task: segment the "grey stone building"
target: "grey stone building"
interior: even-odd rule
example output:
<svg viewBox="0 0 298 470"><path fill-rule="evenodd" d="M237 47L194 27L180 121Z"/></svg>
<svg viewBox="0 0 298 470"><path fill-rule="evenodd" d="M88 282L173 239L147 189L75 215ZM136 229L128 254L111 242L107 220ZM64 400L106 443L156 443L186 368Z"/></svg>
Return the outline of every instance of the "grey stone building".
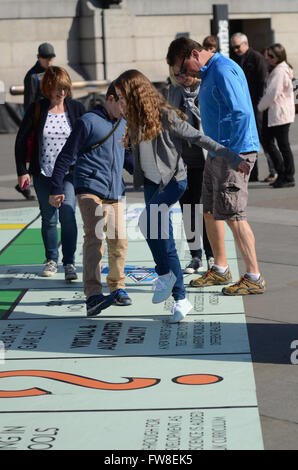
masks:
<svg viewBox="0 0 298 470"><path fill-rule="evenodd" d="M53 43L56 53L55 64L65 67L69 72L73 80L91 80L112 79L127 68L137 68L147 75L152 81L163 81L169 76L165 58L169 43L179 34L187 34L200 42L206 36L210 34L213 16L212 7L216 0L22 0L0 0L0 81L4 82L7 93L11 85L21 85L26 71L35 63L38 45L43 42ZM251 46L259 50L274 41L282 43L287 51L289 61L298 75L298 49L297 42L298 20L298 0L252 0L248 2L236 0L226 0L229 17L229 34L239 31L246 33ZM22 102L22 97L12 97L6 94L6 100Z"/></svg>

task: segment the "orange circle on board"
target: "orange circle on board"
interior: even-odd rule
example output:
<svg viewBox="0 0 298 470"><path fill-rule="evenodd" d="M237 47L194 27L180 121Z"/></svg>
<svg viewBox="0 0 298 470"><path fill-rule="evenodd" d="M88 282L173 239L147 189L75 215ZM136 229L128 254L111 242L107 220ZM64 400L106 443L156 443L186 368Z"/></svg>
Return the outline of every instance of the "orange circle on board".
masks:
<svg viewBox="0 0 298 470"><path fill-rule="evenodd" d="M175 383L186 385L202 385L213 384L219 382L223 380L223 378L219 376L211 374L188 374L190 375L185 375L177 377L172 379Z"/></svg>

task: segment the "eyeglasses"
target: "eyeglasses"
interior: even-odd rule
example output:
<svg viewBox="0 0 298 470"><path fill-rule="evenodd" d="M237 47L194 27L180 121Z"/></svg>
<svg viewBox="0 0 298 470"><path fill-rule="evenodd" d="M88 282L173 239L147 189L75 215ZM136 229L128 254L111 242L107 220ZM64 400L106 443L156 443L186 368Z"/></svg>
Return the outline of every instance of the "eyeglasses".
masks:
<svg viewBox="0 0 298 470"><path fill-rule="evenodd" d="M232 46L232 49L234 50L238 49L236 50L240 49L240 48L242 44L242 43L239 45Z"/></svg>
<svg viewBox="0 0 298 470"><path fill-rule="evenodd" d="M274 54L267 53L267 56L272 59L273 59L277 56L272 55Z"/></svg>
<svg viewBox="0 0 298 470"><path fill-rule="evenodd" d="M186 59L189 54L188 51L184 56L182 61L181 64L179 71L177 74L174 74L175 77L181 77L179 76L183 75L187 74L187 70L185 66L184 68L184 63Z"/></svg>

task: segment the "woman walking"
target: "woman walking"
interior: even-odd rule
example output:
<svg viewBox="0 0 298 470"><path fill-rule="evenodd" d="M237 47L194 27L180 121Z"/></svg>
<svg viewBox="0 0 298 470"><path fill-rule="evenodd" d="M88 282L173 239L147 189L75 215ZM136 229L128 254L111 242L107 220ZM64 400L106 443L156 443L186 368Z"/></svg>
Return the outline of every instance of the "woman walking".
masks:
<svg viewBox="0 0 298 470"><path fill-rule="evenodd" d="M71 80L67 72L62 67L50 66L46 71L41 83L41 90L44 98L36 103L31 104L26 113L22 122L16 138L15 149L15 156L19 188L25 188L29 186L32 174L34 187L38 200L41 214L42 226L42 236L45 249L46 262L41 275L45 277L53 276L57 272L58 266L58 233L57 229L58 215L61 227L62 260L67 281L77 279L74 256L77 242L77 228L75 216L76 201L73 184L73 176L71 170L64 178L65 199L59 210L48 203L50 192L51 178L57 156L64 145L77 119L84 114L85 108L81 103L71 98ZM28 170L26 165L27 147L27 141L33 129L35 133L34 144Z"/></svg>
<svg viewBox="0 0 298 470"><path fill-rule="evenodd" d="M285 49L282 45L277 43L270 46L267 51L267 55L270 65L270 72L268 76L266 90L258 105L259 111L263 112L263 120L262 133L264 149L269 155L278 174L277 180L271 184L274 188L291 187L295 187L295 168L293 155L289 141L289 134L290 124L295 120L295 110L293 86L293 70L291 66L287 61L287 57ZM276 147L275 140L278 142Z"/></svg>
<svg viewBox="0 0 298 470"><path fill-rule="evenodd" d="M249 173L249 165L240 156L205 136L185 121L185 116L181 111L170 106L166 101L157 91L151 82L140 72L136 70L130 70L120 75L115 81L115 88L121 104L123 112L127 121L127 129L123 140L126 147L130 141L133 148L134 158L134 175L136 186L144 185L145 208L140 217L139 224L141 230L146 239L156 264L155 269L158 275L154 285L153 303L164 302L172 293L174 301L170 323L176 323L182 320L192 308L191 303L186 298L182 271L175 244L170 214L170 208L182 197L187 185L186 171L175 139L185 139L221 156L226 157L232 166L242 172Z"/></svg>

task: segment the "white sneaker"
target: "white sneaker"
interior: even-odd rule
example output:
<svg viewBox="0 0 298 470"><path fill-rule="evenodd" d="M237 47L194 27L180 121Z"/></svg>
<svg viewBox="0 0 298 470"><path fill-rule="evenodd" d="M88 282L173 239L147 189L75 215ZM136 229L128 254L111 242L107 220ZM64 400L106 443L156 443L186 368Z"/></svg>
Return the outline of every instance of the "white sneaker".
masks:
<svg viewBox="0 0 298 470"><path fill-rule="evenodd" d="M199 272L204 270L202 262L200 258L196 257L194 257L185 268L184 270L184 274L190 274L199 273Z"/></svg>
<svg viewBox="0 0 298 470"><path fill-rule="evenodd" d="M173 304L175 305L171 309L172 315L170 318L168 322L172 324L177 323L184 319L187 314L191 311L193 307L191 303L188 299L184 298L186 299L179 300Z"/></svg>
<svg viewBox="0 0 298 470"><path fill-rule="evenodd" d="M154 290L154 294L152 299L152 303L159 303L164 301L167 300L172 293L172 290L177 278L176 278L175 274L171 271L167 274L159 276L156 280L153 281L152 288Z"/></svg>
<svg viewBox="0 0 298 470"><path fill-rule="evenodd" d="M41 274L42 277L50 277L54 276L57 272L58 268L58 266L56 262L52 260L48 260L45 264L45 266Z"/></svg>

